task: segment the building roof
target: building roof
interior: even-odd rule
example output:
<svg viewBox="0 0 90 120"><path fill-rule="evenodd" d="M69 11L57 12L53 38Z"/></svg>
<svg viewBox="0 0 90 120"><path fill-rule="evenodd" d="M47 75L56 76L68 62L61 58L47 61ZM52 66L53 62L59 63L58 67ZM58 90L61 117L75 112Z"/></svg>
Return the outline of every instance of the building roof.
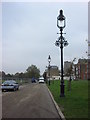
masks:
<svg viewBox="0 0 90 120"><path fill-rule="evenodd" d="M79 58L78 63L83 64L87 63L89 61L86 59L80 59Z"/></svg>

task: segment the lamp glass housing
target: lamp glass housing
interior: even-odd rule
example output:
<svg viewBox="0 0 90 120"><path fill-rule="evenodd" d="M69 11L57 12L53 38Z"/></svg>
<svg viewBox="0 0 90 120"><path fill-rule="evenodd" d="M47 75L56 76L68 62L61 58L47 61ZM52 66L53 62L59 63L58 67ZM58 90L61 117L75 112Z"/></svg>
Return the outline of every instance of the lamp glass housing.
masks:
<svg viewBox="0 0 90 120"><path fill-rule="evenodd" d="M60 28L64 28L65 26L65 21L62 21L58 20L58 27Z"/></svg>
<svg viewBox="0 0 90 120"><path fill-rule="evenodd" d="M58 17L57 18L57 24L58 28L64 28L66 23L65 22L65 15L64 17L63 12L64 11L60 10L60 13Z"/></svg>

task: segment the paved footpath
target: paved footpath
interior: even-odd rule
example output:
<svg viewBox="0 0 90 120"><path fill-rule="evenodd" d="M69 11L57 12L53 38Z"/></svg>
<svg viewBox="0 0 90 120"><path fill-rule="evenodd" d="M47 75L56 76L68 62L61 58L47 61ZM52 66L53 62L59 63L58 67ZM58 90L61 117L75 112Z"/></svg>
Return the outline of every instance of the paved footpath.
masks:
<svg viewBox="0 0 90 120"><path fill-rule="evenodd" d="M24 85L23 87L21 86L19 91L11 92L3 92L2 99L2 117L5 118L60 118L57 111L55 106L51 98L47 88L46 84L32 83L33 84Z"/></svg>

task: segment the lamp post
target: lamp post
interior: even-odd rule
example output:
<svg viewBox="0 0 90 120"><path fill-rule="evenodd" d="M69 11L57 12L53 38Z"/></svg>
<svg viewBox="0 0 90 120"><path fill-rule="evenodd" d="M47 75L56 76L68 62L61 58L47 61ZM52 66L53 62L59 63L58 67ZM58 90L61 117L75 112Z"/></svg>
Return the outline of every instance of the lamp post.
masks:
<svg viewBox="0 0 90 120"><path fill-rule="evenodd" d="M49 54L48 60L49 66L48 64L49 76L49 87L50 85L50 66L51 58Z"/></svg>
<svg viewBox="0 0 90 120"><path fill-rule="evenodd" d="M59 32L60 36L56 42L55 41L55 45L61 48L61 81L60 88L61 88L60 92L61 90L60 97L64 97L65 96L64 93L64 85L63 72L63 47L68 45L68 43L63 36L63 34L66 34L64 33L63 33L63 29L64 29L66 25L65 16L63 14L63 10L60 10L60 13L58 17L57 18L57 26L60 30L60 34Z"/></svg>

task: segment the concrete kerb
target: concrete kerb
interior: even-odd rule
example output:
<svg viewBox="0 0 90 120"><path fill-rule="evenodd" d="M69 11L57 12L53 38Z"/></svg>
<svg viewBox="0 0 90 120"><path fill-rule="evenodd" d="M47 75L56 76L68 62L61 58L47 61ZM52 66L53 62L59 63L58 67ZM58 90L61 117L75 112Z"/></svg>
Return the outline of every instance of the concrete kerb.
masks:
<svg viewBox="0 0 90 120"><path fill-rule="evenodd" d="M54 98L48 87L47 86L48 91L53 102L57 110L59 115L62 120L66 120L65 117L61 111L58 105L54 99Z"/></svg>

